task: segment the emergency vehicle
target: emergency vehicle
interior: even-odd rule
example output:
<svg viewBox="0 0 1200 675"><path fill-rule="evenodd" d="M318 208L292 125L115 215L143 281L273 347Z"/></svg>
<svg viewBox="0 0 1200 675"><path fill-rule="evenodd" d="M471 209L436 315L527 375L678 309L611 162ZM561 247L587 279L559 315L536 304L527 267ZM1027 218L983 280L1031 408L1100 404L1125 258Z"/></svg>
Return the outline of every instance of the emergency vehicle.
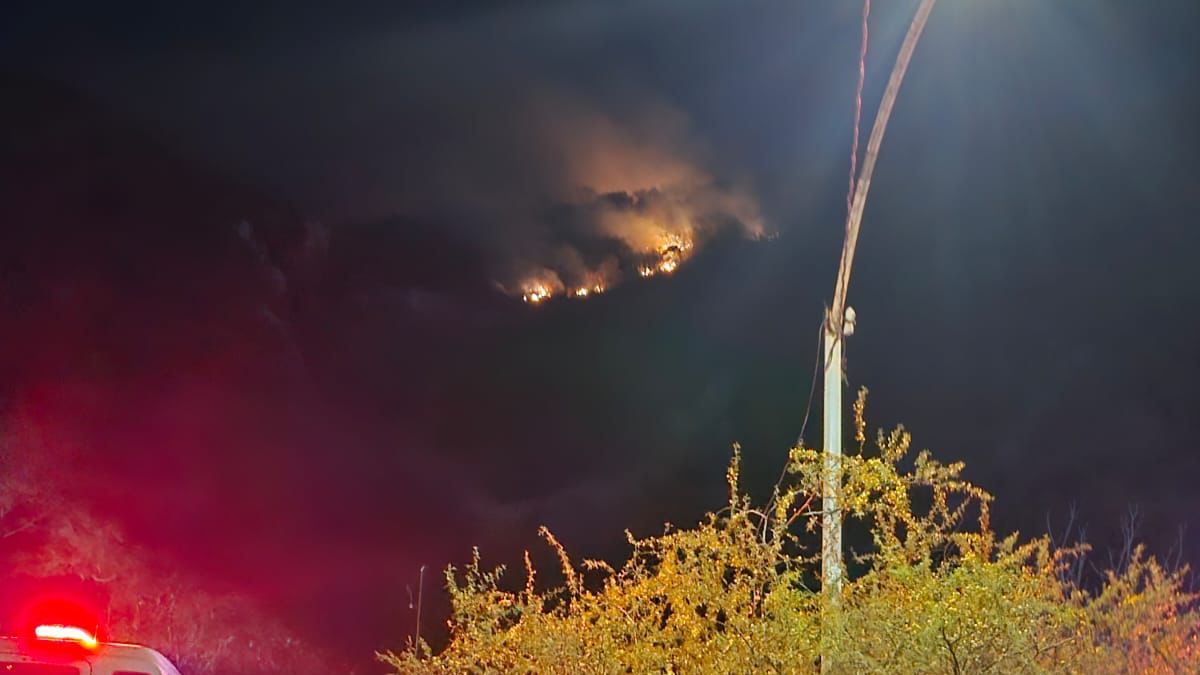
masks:
<svg viewBox="0 0 1200 675"><path fill-rule="evenodd" d="M179 671L161 654L151 648L131 644L113 643L98 641L94 633L78 626L62 624L38 624L28 634L12 637L0 637L0 675L180 675Z"/></svg>

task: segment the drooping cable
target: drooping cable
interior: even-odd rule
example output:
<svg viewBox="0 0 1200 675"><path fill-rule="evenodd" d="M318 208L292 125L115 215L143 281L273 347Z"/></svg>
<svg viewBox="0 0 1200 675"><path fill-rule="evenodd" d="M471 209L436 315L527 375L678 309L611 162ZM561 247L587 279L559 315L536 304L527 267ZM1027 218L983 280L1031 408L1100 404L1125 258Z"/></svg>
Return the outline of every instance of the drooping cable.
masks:
<svg viewBox="0 0 1200 675"><path fill-rule="evenodd" d="M860 134L866 61L868 52L869 26L869 20L871 9L871 0L864 0L861 31L861 43L858 68L858 79L856 92L849 174L849 187L847 197L847 213L849 214L852 209L857 180L857 163L859 151L859 140Z"/></svg>
<svg viewBox="0 0 1200 675"><path fill-rule="evenodd" d="M902 44L875 118L874 125L865 150L861 172L856 182L852 207L847 220L846 234L830 313L835 334L840 332L846 304L846 298L863 212L882 141L903 80L917 43L927 23L930 14L937 0L921 0Z"/></svg>

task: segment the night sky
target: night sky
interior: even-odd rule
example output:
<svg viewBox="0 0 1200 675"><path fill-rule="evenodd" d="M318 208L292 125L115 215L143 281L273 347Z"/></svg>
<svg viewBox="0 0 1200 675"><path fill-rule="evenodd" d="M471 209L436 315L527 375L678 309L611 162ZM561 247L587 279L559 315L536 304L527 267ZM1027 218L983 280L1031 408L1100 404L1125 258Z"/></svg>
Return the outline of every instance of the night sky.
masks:
<svg viewBox="0 0 1200 675"><path fill-rule="evenodd" d="M369 663L372 649L401 646L413 620L406 591L423 563L435 571L481 547L486 560L513 564L544 522L577 556L622 556L625 526L642 535L720 507L730 443L742 442L749 488L765 496L800 429L810 389L818 326L832 289L844 220L861 2L575 1L556 2L182 3L17 3L0 23L0 407L29 421L72 465L72 490L166 560L217 585L248 591L328 649ZM847 348L849 388L870 387L872 425L903 423L940 458L966 460L969 477L997 494L996 527L1036 535L1075 502L1097 546L1110 544L1128 507L1140 504L1148 543L1162 553L1200 512L1200 134L1200 5L1192 0L943 0L935 10L895 109L867 207L850 299L860 318ZM681 212L698 223L696 249L675 274L642 279L627 272L600 296L530 305L519 297L530 270L555 270L564 283L636 255L636 221ZM864 116L869 121L916 1L877 1L872 17ZM1200 563L1200 539L1189 537L1186 557Z"/></svg>

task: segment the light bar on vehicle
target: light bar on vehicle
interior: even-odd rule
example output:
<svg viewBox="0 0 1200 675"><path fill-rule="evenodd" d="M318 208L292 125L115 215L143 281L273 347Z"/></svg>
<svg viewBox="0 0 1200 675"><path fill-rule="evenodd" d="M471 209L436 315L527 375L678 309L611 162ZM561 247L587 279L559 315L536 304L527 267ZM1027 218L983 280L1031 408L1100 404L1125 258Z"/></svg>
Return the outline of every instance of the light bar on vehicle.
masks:
<svg viewBox="0 0 1200 675"><path fill-rule="evenodd" d="M46 640L68 641L77 643L88 648L95 648L98 644L98 640L93 634L82 628L74 626L55 624L36 626L34 633L36 638Z"/></svg>

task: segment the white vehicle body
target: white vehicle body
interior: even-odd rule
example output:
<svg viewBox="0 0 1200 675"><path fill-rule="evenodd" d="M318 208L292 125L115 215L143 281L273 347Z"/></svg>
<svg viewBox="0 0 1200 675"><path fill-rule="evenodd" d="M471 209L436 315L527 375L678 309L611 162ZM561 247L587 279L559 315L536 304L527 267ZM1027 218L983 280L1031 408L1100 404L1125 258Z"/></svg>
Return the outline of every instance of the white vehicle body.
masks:
<svg viewBox="0 0 1200 675"><path fill-rule="evenodd" d="M138 645L100 642L90 647L72 643L19 638L0 637L0 675L181 675L178 671L163 655L152 649Z"/></svg>

